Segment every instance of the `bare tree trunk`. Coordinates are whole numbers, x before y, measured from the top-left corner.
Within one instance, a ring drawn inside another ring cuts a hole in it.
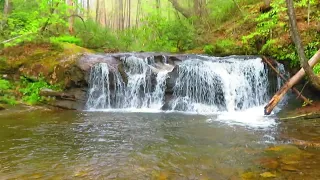
[[[293,0],[286,0],[287,5],[288,13],[290,24],[290,28],[291,36],[295,44],[299,57],[301,67],[304,69],[311,83],[316,89],[320,91],[320,78],[317,76],[315,74],[309,64],[306,56],[304,52],[304,49],[301,40],[297,25],[296,17],[294,7]]]
[[[306,74],[303,68],[301,68],[298,72],[285,83],[280,90],[276,93],[265,107],[264,110],[265,115],[269,115],[277,104],[278,104],[287,92],[289,90],[302,79],[305,75]],[[312,67],[320,61],[320,48],[316,53],[308,62],[308,64]]]
[[[131,0],[128,0],[128,28],[132,27],[131,26]]]
[[[141,10],[141,0],[138,0],[137,5],[136,21],[136,23],[137,28],[139,26],[139,22]]]
[[[100,0],[95,0],[97,1],[96,6],[96,18],[95,19],[98,24],[99,22],[99,16],[100,4]]]
[[[199,0],[194,0],[194,12],[195,12],[197,16],[201,17],[201,13]]]
[[[91,18],[90,17],[90,0],[87,0],[87,19]]]
[[[10,0],[5,0],[4,4],[3,19],[1,22],[1,29],[3,29],[6,23],[7,19],[8,16],[11,8],[10,5]]]
[[[68,28],[70,35],[73,35],[74,33],[74,15],[73,17],[74,11],[74,0],[69,0],[67,1],[69,8],[69,17],[68,22],[69,20],[68,24],[69,22],[69,28]]]
[[[310,0],[308,0],[308,15],[307,19],[308,25],[309,27],[310,21],[310,17],[311,9],[310,4]]]
[[[191,18],[193,14],[193,13],[189,11],[189,10],[182,7],[177,1],[178,0],[168,0],[178,12],[180,12],[183,16],[187,18]]]

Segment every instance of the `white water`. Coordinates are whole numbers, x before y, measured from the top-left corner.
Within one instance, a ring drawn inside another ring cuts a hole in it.
[[[174,95],[176,99],[173,103],[173,109],[203,113],[210,112],[220,112],[225,111],[230,112],[247,109],[251,107],[260,106],[264,104],[268,97],[268,92],[267,94],[269,84],[266,70],[263,63],[262,64],[260,58],[243,61],[232,59],[226,63],[207,61],[203,61],[195,59],[188,60],[182,63],[179,67],[179,76],[174,89]]]
[[[109,85],[110,87],[109,80],[109,69],[107,64],[103,63],[101,63],[91,68],[91,72],[89,82],[90,82],[89,87],[89,92],[88,99],[86,105],[87,108],[92,109],[103,109],[110,108],[111,103]]]
[[[168,112],[177,111],[189,113],[205,114],[210,117],[214,114],[215,120],[222,121],[233,124],[244,124],[255,127],[269,127],[275,123],[273,119],[263,116],[263,107],[269,98],[270,91],[268,75],[268,71],[262,62],[260,58],[245,60],[231,58],[221,61],[216,58],[207,58],[207,61],[201,60],[195,58],[186,60],[179,64],[178,73],[174,89],[173,96],[169,103],[170,107]],[[165,102],[166,81],[169,73],[173,68],[164,57],[164,64],[156,64],[153,58],[144,59],[131,56],[122,59],[124,69],[127,79],[127,84],[125,84],[123,78],[118,71],[110,70],[107,64],[102,63],[92,67],[89,83],[90,87],[86,106],[88,110],[133,112],[160,112]],[[277,84],[272,91],[279,89],[283,83],[280,78],[276,79]],[[280,72],[284,72],[283,66],[279,64],[278,68]],[[151,82],[156,80],[156,84]]]
[[[157,75],[156,79],[157,83],[154,92],[152,93],[151,100],[151,109],[161,109],[164,103],[164,99],[166,86],[166,79],[168,76],[168,71],[160,71]]]
[[[109,110],[122,109],[128,111],[139,111],[143,109],[149,111],[160,110],[164,103],[164,98],[168,71],[164,70],[159,71],[156,77],[157,84],[152,92],[151,73],[151,69],[148,64],[148,60],[131,56],[123,59],[124,66],[127,77],[127,86],[123,81],[122,77],[118,71],[111,73],[107,64],[103,62],[92,67],[90,77],[88,99],[86,105],[87,109],[92,110]],[[113,84],[111,85],[109,76],[112,76],[113,80]]]

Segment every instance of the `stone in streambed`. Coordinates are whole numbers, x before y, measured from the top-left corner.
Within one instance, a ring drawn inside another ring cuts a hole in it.
[[[260,176],[264,178],[275,178],[276,176],[276,175],[270,172],[263,172],[265,173],[261,173]]]
[[[1,104],[0,105],[0,111],[3,110],[7,109]]]

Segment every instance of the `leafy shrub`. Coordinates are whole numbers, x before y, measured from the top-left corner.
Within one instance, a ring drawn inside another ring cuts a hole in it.
[[[230,39],[224,39],[222,40],[218,40],[212,45],[208,45],[204,47],[204,51],[206,54],[213,55],[230,55],[232,52],[233,54],[237,51],[237,47],[234,41]]]
[[[120,37],[120,42],[124,43],[125,47],[129,47],[129,50],[138,51],[161,51],[176,52],[185,51],[189,49],[193,48],[194,44],[195,30],[192,24],[190,24],[188,20],[170,20],[166,18],[159,16],[156,14],[150,13],[150,15],[143,21],[143,25],[137,29],[125,31]]]
[[[51,37],[50,40],[51,43],[57,44],[61,42],[65,42],[78,45],[79,46],[81,46],[83,43],[81,39],[79,38],[77,38],[73,36],[68,35],[64,35],[64,36],[55,37]]]
[[[10,93],[8,93],[8,89],[9,90],[13,87],[11,83],[8,81],[0,78],[0,102],[3,103],[13,105],[17,104],[16,103],[16,101],[14,96],[10,95]]]
[[[22,94],[23,95],[22,100],[27,103],[33,105],[46,100],[44,97],[40,96],[40,93],[41,89],[46,88],[58,90],[59,88],[60,87],[50,85],[42,78],[38,78],[40,79],[36,82],[30,82],[27,78],[23,77],[21,77],[21,86],[20,91]]]
[[[0,92],[7,90],[11,88],[11,83],[8,81],[0,78]]]
[[[214,54],[214,46],[212,45],[206,45],[203,50],[204,50],[205,54],[212,55]]]
[[[102,48],[117,48],[119,43],[118,42],[116,38],[115,34],[113,34],[111,30],[107,28],[100,25],[94,21],[90,19],[86,21],[84,25],[82,21],[76,20],[74,26],[76,30],[77,35],[76,36],[83,42],[83,46],[89,48],[95,49]]]
[[[16,105],[17,103],[17,102],[14,96],[10,95],[5,95],[1,97],[0,98],[0,102],[3,103],[12,105]]]

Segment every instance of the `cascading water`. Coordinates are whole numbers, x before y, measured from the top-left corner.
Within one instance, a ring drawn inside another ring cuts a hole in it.
[[[89,82],[89,88],[88,99],[86,103],[86,108],[89,109],[108,109],[113,107],[120,108],[123,101],[124,85],[124,83],[119,72],[115,71],[116,72],[111,73],[107,64],[105,63],[100,63],[91,68],[91,70]],[[113,81],[112,87],[114,88],[112,92],[110,88],[111,87],[110,80],[110,79],[110,74]]]
[[[101,109],[110,108],[111,102],[109,85],[110,87],[109,80],[109,69],[107,64],[105,63],[101,63],[91,68],[91,72],[89,82],[90,82],[89,87],[89,92],[88,99],[86,105],[87,108],[92,109]]]
[[[100,63],[92,67],[89,82],[89,88],[88,99],[86,105],[87,109],[93,110],[96,109],[127,109],[148,108],[160,110],[164,103],[164,99],[166,84],[167,70],[159,71],[156,77],[156,84],[153,91],[152,90],[151,74],[152,75],[151,69],[148,64],[148,59],[143,59],[132,56],[122,59],[124,65],[127,81],[126,86],[119,72],[115,71],[110,72],[107,63]]]
[[[160,71],[157,75],[156,79],[157,83],[154,92],[152,93],[151,100],[151,108],[154,109],[161,109],[161,108],[164,103],[164,99],[166,84],[166,79],[168,76],[168,71]]]
[[[199,112],[208,111],[212,112],[223,111],[232,111],[246,109],[250,107],[262,105],[266,101],[267,97],[268,84],[267,71],[260,59],[254,59],[243,61],[234,59],[230,59],[226,62],[222,63],[217,61],[216,62],[210,61],[203,61],[196,59],[191,59],[182,63],[179,67],[179,75],[174,90],[175,100],[172,105],[173,109],[188,111],[194,111]]]
[[[91,69],[89,84],[89,90],[87,104],[87,109],[95,110],[96,109],[144,109],[161,110],[161,109],[203,113],[226,112],[240,111],[250,108],[264,105],[269,98],[270,90],[268,70],[259,58],[244,59],[231,57],[222,59],[203,56],[191,56],[182,61],[174,62],[176,65],[168,64],[168,57],[163,55],[163,57],[160,61],[154,57],[141,58],[133,55],[127,56],[120,58],[124,72],[119,73],[118,69],[103,63],[97,64]],[[169,85],[167,83],[168,79],[174,79],[172,90],[168,90]],[[282,82],[278,77],[275,88],[279,88]],[[278,69],[284,71],[283,66],[279,64]],[[178,68],[173,69],[174,66]]]

